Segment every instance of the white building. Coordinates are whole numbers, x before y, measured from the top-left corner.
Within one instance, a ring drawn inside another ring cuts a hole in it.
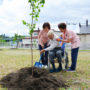
[[[21,47],[24,48],[30,48],[32,44],[31,43],[31,37],[30,36],[26,36],[26,37],[22,39],[22,43]],[[33,48],[36,49],[38,48],[38,35],[40,31],[41,30],[35,30],[32,36],[34,36],[32,38]]]

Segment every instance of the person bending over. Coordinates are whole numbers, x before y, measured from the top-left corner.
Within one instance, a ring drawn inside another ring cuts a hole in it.
[[[38,36],[38,39],[39,43],[38,41],[39,45],[39,50],[42,51],[40,50],[44,49],[48,47],[48,38],[47,34],[50,29],[51,28],[49,23],[47,22],[46,21],[43,25],[43,30],[41,30]],[[42,62],[43,65],[47,66],[48,64],[48,51],[46,51],[46,52],[42,54],[41,58]]]

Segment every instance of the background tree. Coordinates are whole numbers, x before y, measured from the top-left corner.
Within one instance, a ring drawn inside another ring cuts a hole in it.
[[[16,48],[18,48],[19,44],[19,43],[25,36],[20,35],[16,34],[15,34],[13,38],[13,41],[16,42]]]
[[[26,25],[29,29],[29,33],[31,37],[31,58],[32,60],[31,59],[32,63],[32,68],[33,66],[33,51],[32,47],[33,49],[32,45],[33,47],[32,41],[32,37],[34,30],[36,27],[36,23],[38,20],[41,9],[41,7],[44,7],[45,1],[46,0],[28,0],[28,3],[29,1],[31,11],[29,15],[31,16],[31,20],[30,23],[27,22],[23,20],[24,21],[22,21],[24,25]],[[32,72],[32,74],[33,74],[33,73]]]
[[[5,41],[6,42],[5,38],[6,38],[5,34],[1,34],[3,35],[0,35],[0,45],[4,45]]]

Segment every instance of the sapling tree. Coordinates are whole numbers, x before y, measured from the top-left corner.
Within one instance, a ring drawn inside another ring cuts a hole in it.
[[[29,15],[30,15],[31,19],[31,21],[29,23],[24,20],[22,20],[23,24],[27,26],[29,28],[29,32],[31,39],[31,58],[32,68],[33,66],[33,45],[32,41],[33,33],[36,27],[36,24],[38,20],[41,9],[41,7],[44,7],[45,1],[46,0],[28,0],[28,2],[30,6],[30,11],[31,11]],[[33,73],[32,72],[32,74],[33,74]]]

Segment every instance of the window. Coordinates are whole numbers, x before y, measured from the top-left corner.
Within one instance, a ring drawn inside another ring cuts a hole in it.
[[[34,36],[38,36],[38,33],[36,32],[34,32]]]

